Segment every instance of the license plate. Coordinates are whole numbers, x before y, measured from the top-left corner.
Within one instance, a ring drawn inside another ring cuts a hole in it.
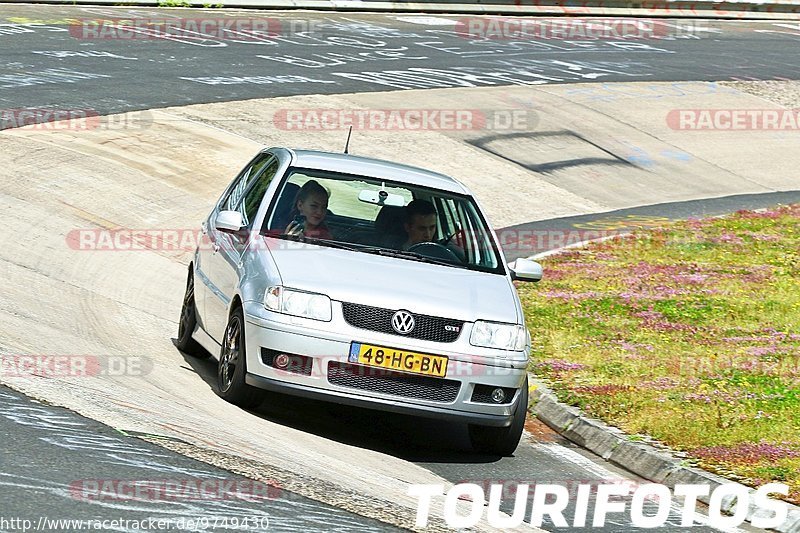
[[[391,348],[352,342],[348,362],[411,373],[442,377],[446,375],[448,357],[413,352]]]

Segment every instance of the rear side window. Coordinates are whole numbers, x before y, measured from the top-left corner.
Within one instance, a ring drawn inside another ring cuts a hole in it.
[[[250,227],[253,220],[263,199],[265,192],[277,173],[279,166],[279,160],[270,154],[264,154],[256,160],[243,171],[240,177],[220,206],[220,210],[235,210],[241,213],[246,226]]]
[[[274,178],[279,168],[279,162],[276,158],[272,158],[263,168],[258,176],[254,179],[254,183],[246,193],[240,211],[242,212],[245,223],[249,227],[254,219],[268,187]]]
[[[244,169],[225,199],[220,203],[220,210],[237,210],[240,205],[242,199],[255,179],[270,161],[275,160],[271,154],[262,154]]]

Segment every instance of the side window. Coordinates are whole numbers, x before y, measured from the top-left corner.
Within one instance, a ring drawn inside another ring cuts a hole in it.
[[[254,179],[255,182],[246,193],[242,203],[238,210],[242,213],[245,224],[249,227],[254,219],[268,187],[274,178],[279,168],[279,162],[277,158],[271,158],[268,162]]]
[[[495,268],[498,266],[492,245],[490,236],[484,230],[485,226],[481,222],[480,218],[473,205],[465,202],[459,202],[457,207],[458,217],[464,230],[465,242],[465,250],[468,258],[472,263],[491,268]]]
[[[242,198],[254,179],[264,167],[269,162],[274,158],[271,154],[262,154],[243,171],[234,186],[220,205],[220,210],[236,210],[239,205]]]
[[[443,237],[446,237],[457,232],[460,228],[455,219],[454,208],[454,200],[449,198],[445,199],[437,199],[436,204],[443,230]]]

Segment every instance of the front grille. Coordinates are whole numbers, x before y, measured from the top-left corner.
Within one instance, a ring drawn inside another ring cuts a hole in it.
[[[363,329],[396,335],[400,335],[392,328],[391,321],[392,317],[396,311],[382,308],[353,303],[343,302],[342,304],[345,321],[352,326]],[[463,328],[464,322],[451,319],[447,319],[425,315],[413,314],[415,325],[414,330],[408,334],[402,336],[423,340],[446,343],[453,342],[458,338]]]
[[[452,402],[456,399],[461,385],[458,381],[422,376],[411,375],[387,370],[331,361],[328,365],[328,381],[332,384],[345,387],[397,396],[440,402]]]

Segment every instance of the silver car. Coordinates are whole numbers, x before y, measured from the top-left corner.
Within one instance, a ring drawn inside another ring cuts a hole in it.
[[[528,405],[527,366],[531,341],[512,279],[538,281],[542,274],[540,264],[522,258],[507,266],[495,237],[477,201],[463,184],[447,176],[414,167],[344,154],[272,148],[260,152],[231,182],[201,227],[204,235],[189,267],[177,344],[182,351],[200,358],[219,353],[218,392],[222,398],[247,409],[259,405],[266,390],[379,410],[467,423],[472,446],[481,453],[511,455],[519,443]],[[309,212],[301,191],[325,191],[317,196],[316,215]],[[415,223],[427,220],[430,226],[422,242],[413,239]],[[415,219],[414,209],[421,207],[425,214]]]

